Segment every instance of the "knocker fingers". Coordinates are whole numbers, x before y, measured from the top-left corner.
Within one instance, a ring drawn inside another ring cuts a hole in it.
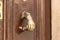
[[[35,28],[35,24],[28,24],[27,28],[29,31],[33,31]]]

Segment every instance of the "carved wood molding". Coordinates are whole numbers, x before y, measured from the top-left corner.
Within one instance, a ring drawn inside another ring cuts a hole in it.
[[[39,27],[37,28],[38,38],[37,40],[51,40],[51,0],[37,0],[37,14],[38,22],[37,23]],[[39,30],[39,31],[38,32],[38,30]],[[36,36],[36,38],[37,38],[37,37]]]

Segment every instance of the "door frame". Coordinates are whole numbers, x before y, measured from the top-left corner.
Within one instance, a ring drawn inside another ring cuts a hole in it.
[[[37,12],[36,12],[37,13],[37,25],[38,27],[36,28],[36,37],[35,37],[35,40],[51,40],[51,0],[35,0],[35,2],[38,4],[36,5],[36,10]],[[13,0],[3,0],[4,3],[4,12],[3,13],[4,13],[4,40],[12,40],[12,37],[11,37],[12,33],[11,33],[13,31],[11,30],[11,32],[9,32],[7,31],[9,27],[12,28],[13,25],[11,23],[12,23],[12,21],[10,21],[11,20],[11,17],[10,16],[12,15],[12,11],[14,10],[12,8],[13,8]],[[8,34],[11,34],[11,35],[8,35]],[[9,5],[10,4],[10,5]],[[11,9],[11,10],[10,9]],[[8,32],[8,33],[7,33]]]

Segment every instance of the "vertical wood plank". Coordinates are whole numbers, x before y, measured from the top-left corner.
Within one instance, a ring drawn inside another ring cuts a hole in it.
[[[6,0],[3,0],[3,7],[4,5],[3,9],[3,13],[5,14],[3,14],[4,22],[4,39],[2,40],[6,40]]]
[[[51,0],[45,0],[45,28],[46,32],[45,30],[46,34],[45,33],[46,40],[51,40]]]
[[[6,11],[7,14],[6,15],[7,20],[6,18],[6,26],[7,36],[6,34],[7,39],[5,40],[13,40],[13,37],[12,32],[13,34],[12,29],[13,28],[12,25],[13,25],[12,22],[13,19],[12,18],[13,12],[12,14],[13,10],[11,9],[13,9],[12,5],[14,4],[12,4],[13,0],[6,0],[6,6],[7,4],[6,8],[7,6]]]

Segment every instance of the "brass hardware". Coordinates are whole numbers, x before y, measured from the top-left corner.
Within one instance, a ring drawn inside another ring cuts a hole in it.
[[[23,0],[24,2],[28,0]]]
[[[35,29],[35,24],[31,16],[31,13],[30,13],[24,11],[21,16],[21,19],[23,19],[22,25],[18,27],[20,28],[19,29],[23,30],[23,31],[27,30],[32,31]]]
[[[3,17],[3,13],[2,15],[3,9],[3,5],[1,0],[0,3],[0,19],[4,18]]]

